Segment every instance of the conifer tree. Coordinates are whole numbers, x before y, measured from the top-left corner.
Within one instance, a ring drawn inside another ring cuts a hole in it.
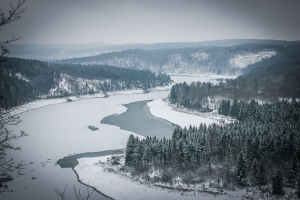
[[[277,170],[276,174],[273,178],[272,183],[272,193],[278,195],[282,195],[284,194],[283,185],[283,177],[280,170]]]
[[[297,161],[297,157],[294,155],[292,159],[291,165],[288,173],[288,178],[287,183],[288,181],[289,186],[294,186],[296,182],[297,178],[298,170]]]
[[[252,166],[252,179],[255,185],[259,184],[259,176],[258,163],[257,159],[254,159]]]
[[[267,179],[266,175],[265,166],[263,162],[261,161],[259,165],[259,169],[258,180],[258,184],[262,186],[262,185],[266,185],[267,183]]]
[[[238,182],[239,185],[243,187],[244,186],[246,185],[246,167],[245,160],[243,154],[244,153],[240,153],[238,157],[237,164],[236,175]]]
[[[132,157],[134,152],[135,144],[135,137],[131,134],[129,137],[128,141],[127,142],[126,148],[125,161],[126,164],[131,165],[133,161],[133,158]]]

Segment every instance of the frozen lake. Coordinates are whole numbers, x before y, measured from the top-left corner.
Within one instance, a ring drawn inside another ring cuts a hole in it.
[[[23,113],[20,116],[23,121],[18,125],[8,127],[15,132],[24,131],[30,136],[17,140],[13,144],[21,147],[23,151],[9,151],[8,155],[14,158],[15,162],[21,162],[27,164],[20,172],[16,171],[11,174],[15,180],[6,183],[15,192],[5,194],[4,199],[59,199],[52,188],[63,190],[68,184],[67,195],[70,199],[75,199],[72,188],[74,184],[83,191],[86,191],[86,187],[79,184],[73,171],[69,169],[63,169],[56,165],[56,161],[71,154],[77,154],[87,152],[95,152],[108,150],[125,148],[127,139],[132,132],[122,130],[116,126],[100,124],[100,121],[105,117],[116,113],[119,114],[127,110],[122,104],[126,104],[137,101],[163,98],[167,96],[168,92],[154,92],[146,94],[117,95],[106,98],[89,99],[68,103],[53,105]],[[100,128],[96,131],[92,131],[86,127],[90,125]],[[99,195],[94,193],[91,199],[100,199]]]
[[[6,193],[3,198],[8,200],[21,199],[41,199],[45,200],[50,199],[59,199],[53,188],[56,188],[62,192],[67,184],[66,199],[75,199],[73,192],[73,185],[75,184],[77,189],[80,189],[83,195],[87,188],[79,183],[73,171],[67,168],[62,168],[56,164],[57,160],[69,155],[90,152],[96,152],[114,149],[120,149],[125,148],[128,137],[132,132],[120,129],[119,127],[100,123],[102,119],[110,115],[123,113],[127,109],[121,104],[127,104],[138,101],[152,100],[166,98],[169,92],[165,91],[143,94],[114,95],[107,98],[101,98],[81,100],[75,102],[52,105],[22,113],[20,116],[22,123],[8,128],[16,133],[22,130],[26,132],[29,136],[25,137],[13,142],[13,144],[22,148],[22,151],[8,151],[8,156],[13,158],[16,163],[20,162],[25,164],[24,168],[19,171],[10,172],[14,180],[6,183],[14,192],[12,193]],[[201,80],[201,77],[180,77],[178,78],[174,77],[175,82],[180,82],[184,80],[188,82]],[[90,199],[105,199],[104,197],[95,192]],[[91,126],[98,127],[98,130],[92,131],[86,127]]]

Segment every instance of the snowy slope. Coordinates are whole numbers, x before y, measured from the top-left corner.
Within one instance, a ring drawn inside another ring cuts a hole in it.
[[[275,53],[277,52],[269,50],[265,50],[257,53],[248,52],[241,54],[236,54],[232,57],[229,59],[229,63],[234,67],[239,68],[245,68],[248,66],[257,62],[261,62],[264,59],[269,58],[277,54]]]

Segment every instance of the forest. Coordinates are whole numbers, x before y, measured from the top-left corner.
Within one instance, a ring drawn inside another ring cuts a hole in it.
[[[290,47],[289,57],[286,53],[249,66],[249,70],[242,75],[234,79],[219,80],[218,83],[209,83],[194,82],[189,85],[185,82],[173,85],[168,97],[168,101],[180,108],[186,108],[203,112],[211,112],[215,109],[219,114],[235,119],[233,123],[208,125],[199,123],[199,127],[176,128],[171,139],[159,139],[151,137],[141,140],[132,136],[127,141],[125,170],[131,171],[132,176],[138,176],[150,182],[161,182],[172,185],[178,182],[189,185],[204,183],[209,181],[212,187],[230,189],[256,186],[276,195],[283,195],[288,188],[292,189],[297,192],[299,199],[300,195],[299,161],[300,157],[300,101],[300,69],[299,50]],[[155,173],[159,175],[153,177]]]
[[[100,66],[95,66],[91,65],[85,66],[70,64],[64,64],[50,63],[34,60],[28,60],[16,58],[6,58],[7,62],[0,62],[0,94],[2,106],[11,107],[22,104],[29,101],[33,101],[39,99],[65,97],[72,95],[82,95],[98,93],[105,93],[109,91],[112,91],[128,89],[141,89],[146,90],[153,87],[166,85],[172,82],[168,75],[161,73],[153,73],[148,70],[139,70],[125,69],[106,65]]]
[[[209,111],[210,103],[214,102],[218,102],[223,99],[227,99],[232,101],[235,99],[246,101],[250,101],[253,99],[270,102],[277,101],[283,98],[290,99],[293,97],[300,98],[300,57],[295,55],[300,53],[300,52],[296,51],[294,56],[290,55],[289,59],[285,61],[279,58],[270,58],[267,60],[250,66],[251,70],[246,73],[234,79],[220,80],[217,84],[209,83],[194,82],[189,85],[186,82],[173,85],[169,97],[170,102],[187,108],[194,109],[204,112]]]
[[[213,180],[214,187],[232,189],[236,187],[257,186],[272,185],[272,193],[280,195],[284,193],[284,187],[295,187],[299,178],[300,140],[299,134],[300,130],[300,103],[294,99],[290,102],[283,100],[279,102],[260,104],[254,100],[249,103],[243,102],[244,105],[242,110],[243,118],[232,123],[223,125],[213,124],[208,126],[201,124],[197,127],[179,128],[175,129],[171,139],[162,139],[160,140],[155,137],[147,137],[146,139],[140,140],[131,135],[128,140],[125,154],[126,165],[133,168],[132,174],[137,175],[148,181],[175,184],[177,179],[181,179],[181,182],[189,185],[206,182],[208,180]],[[159,171],[159,176],[152,178],[150,176],[155,171]]]

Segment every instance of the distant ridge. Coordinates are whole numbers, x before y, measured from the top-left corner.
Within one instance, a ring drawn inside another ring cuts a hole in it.
[[[300,43],[300,41],[269,40],[253,39],[227,39],[225,40],[202,41],[200,42],[172,42],[160,43],[146,44],[142,43],[130,44],[121,44],[115,45],[103,43],[72,44],[34,44],[14,45],[12,44],[6,45],[10,52],[10,57],[16,57],[28,59],[33,59],[47,61],[52,61],[65,59],[85,57],[98,55],[102,53],[113,52],[125,50],[136,49],[146,50],[155,49],[172,49],[189,48],[205,46],[231,46],[243,44],[261,44],[284,45],[288,45],[296,43]]]

